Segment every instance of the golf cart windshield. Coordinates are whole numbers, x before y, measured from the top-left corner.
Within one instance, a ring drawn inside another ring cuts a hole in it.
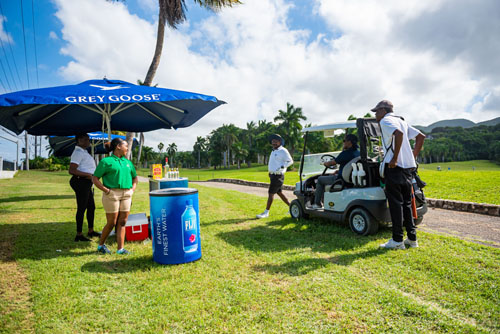
[[[321,159],[322,156],[326,154],[331,155],[337,157],[340,151],[330,152],[305,155],[304,158],[304,162],[302,172],[302,177],[307,177],[313,175],[321,174],[324,171],[325,167],[323,163],[332,159],[327,158]],[[329,169],[326,173],[333,173],[334,170]]]

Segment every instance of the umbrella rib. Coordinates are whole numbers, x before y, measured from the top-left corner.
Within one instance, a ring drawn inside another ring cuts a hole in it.
[[[65,109],[71,105],[69,104],[64,106],[58,110],[44,118],[38,122],[30,126],[29,129],[31,129],[40,124],[44,122],[48,119],[52,117],[61,111]]]
[[[184,113],[185,113],[185,111],[181,109],[177,108],[163,102],[156,102],[159,104],[163,106],[179,112]]]
[[[105,112],[101,110],[101,112],[98,108],[97,110],[93,108],[88,105],[82,104],[80,104],[80,106],[92,111],[97,113],[101,115]]]
[[[112,113],[111,111],[111,115],[114,115],[127,109],[135,105],[137,105],[137,103],[128,104],[128,105],[120,109],[120,108],[123,104],[123,103],[121,104],[116,108],[115,109]]]
[[[18,113],[18,116],[21,116],[25,114],[38,109],[44,107],[48,105],[46,104],[40,104],[42,105],[37,105],[31,108],[25,110]]]
[[[104,113],[104,111],[98,104],[94,104],[95,107],[100,111],[102,112],[100,113]]]
[[[150,114],[159,120],[165,123],[166,124],[170,127],[172,127],[172,124],[169,122],[163,119],[157,115],[155,114],[147,108],[141,105],[142,104],[137,104],[137,105]]]

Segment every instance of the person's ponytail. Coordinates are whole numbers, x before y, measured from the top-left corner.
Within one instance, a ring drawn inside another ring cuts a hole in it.
[[[105,150],[109,153],[110,152],[114,152],[114,151],[118,145],[125,141],[124,140],[118,137],[109,142],[104,143]]]

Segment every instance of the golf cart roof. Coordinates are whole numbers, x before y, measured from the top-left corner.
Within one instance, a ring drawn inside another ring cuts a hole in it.
[[[354,121],[349,121],[341,123],[334,123],[303,128],[301,132],[313,132],[318,131],[333,130],[342,129],[353,128],[357,128],[356,120],[352,120]]]

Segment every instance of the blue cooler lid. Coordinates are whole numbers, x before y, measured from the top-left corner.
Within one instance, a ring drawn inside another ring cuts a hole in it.
[[[191,195],[199,192],[198,191],[198,190],[194,188],[165,188],[167,189],[162,189],[154,190],[149,193],[150,196],[164,197],[169,196],[178,196]]]

